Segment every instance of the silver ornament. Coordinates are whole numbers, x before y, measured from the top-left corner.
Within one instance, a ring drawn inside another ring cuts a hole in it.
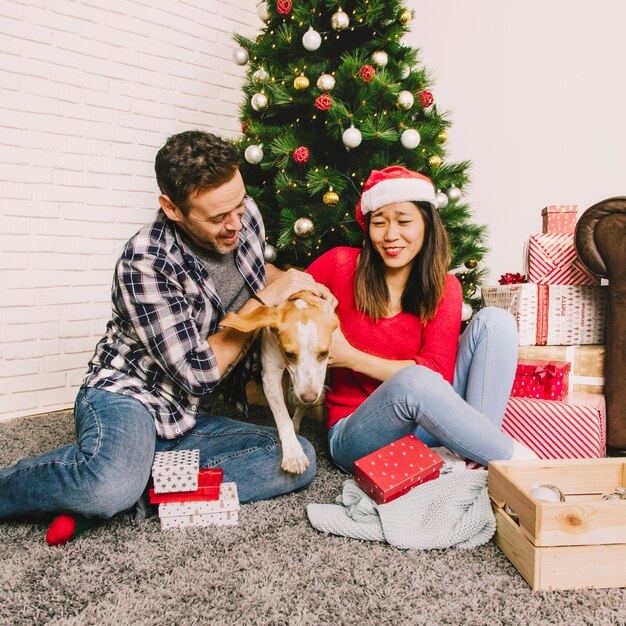
[[[403,89],[398,95],[397,103],[400,108],[407,110],[413,106],[414,102],[414,97],[412,93]]]
[[[266,244],[264,251],[264,260],[268,263],[272,263],[276,260],[277,256],[277,251],[275,247],[270,244]]]
[[[314,224],[312,220],[305,217],[301,217],[296,220],[294,224],[294,231],[297,236],[303,238],[308,237],[313,232],[314,228]]]
[[[322,40],[320,34],[311,27],[309,27],[308,31],[303,35],[302,39],[302,43],[305,49],[309,51],[314,51],[318,49],[321,45]]]
[[[263,68],[261,67],[255,71],[252,75],[252,79],[255,84],[261,84],[269,78],[269,73]]]
[[[249,57],[248,52],[244,48],[240,47],[234,50],[232,56],[233,60],[236,64],[241,66],[245,65],[248,61]]]
[[[402,80],[407,79],[411,72],[411,68],[407,65],[402,65],[400,72],[400,77]]]
[[[557,503],[565,501],[565,497],[561,490],[554,485],[548,484],[535,486],[530,493],[531,497],[537,500]]]
[[[403,146],[408,149],[413,149],[417,147],[420,143],[421,139],[419,132],[413,129],[406,129],[401,136],[401,142]]]
[[[335,79],[332,75],[328,74],[322,74],[318,79],[316,85],[319,90],[323,92],[329,92],[333,90],[336,83]]]
[[[253,144],[248,146],[245,150],[244,155],[245,160],[249,163],[253,165],[260,163],[263,159],[264,154],[263,152],[262,145]]]
[[[352,125],[350,128],[346,129],[342,135],[342,140],[344,144],[348,149],[357,147],[361,144],[362,140],[362,135],[360,131]]]
[[[445,192],[449,200],[453,201],[457,201],[462,197],[462,193],[460,189],[459,188],[455,186],[451,186]]]
[[[436,195],[437,204],[437,208],[445,208],[448,204],[449,200],[447,196],[444,192],[438,192]]]
[[[375,51],[372,55],[372,60],[375,65],[380,68],[385,67],[388,63],[388,56],[386,52],[382,51]]]
[[[256,10],[257,12],[258,17],[264,22],[268,20],[269,18],[269,13],[267,5],[264,1],[258,5]]]
[[[465,321],[469,320],[472,317],[473,313],[473,309],[470,304],[464,302],[462,305],[462,320]]]
[[[332,15],[331,20],[331,25],[334,30],[339,31],[346,29],[349,25],[349,16],[344,12],[341,7],[337,12]]]
[[[268,100],[267,96],[263,93],[257,93],[252,96],[251,100],[251,104],[252,108],[256,111],[261,111],[266,109],[268,105]]]

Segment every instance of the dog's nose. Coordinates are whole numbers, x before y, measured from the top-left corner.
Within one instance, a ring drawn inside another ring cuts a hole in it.
[[[302,393],[301,393],[300,397],[301,401],[308,404],[312,403],[316,401],[318,397],[318,394],[312,391],[306,391]]]

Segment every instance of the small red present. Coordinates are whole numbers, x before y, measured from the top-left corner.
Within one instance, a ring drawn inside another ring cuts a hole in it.
[[[576,224],[577,205],[550,205],[542,209],[542,232],[556,234],[573,234],[575,230]]]
[[[444,460],[414,436],[410,434],[377,450],[354,462],[354,479],[361,489],[367,493],[377,504],[387,503],[399,497],[418,485],[438,477]]]
[[[511,396],[555,400],[563,400],[569,390],[569,376],[571,364],[565,361],[519,360],[518,362]]]
[[[154,488],[149,488],[149,497],[150,503],[155,504],[178,502],[209,501],[218,500],[220,496],[220,487],[223,477],[223,470],[220,468],[211,468],[198,470],[198,489],[194,491],[163,493],[155,493]]]

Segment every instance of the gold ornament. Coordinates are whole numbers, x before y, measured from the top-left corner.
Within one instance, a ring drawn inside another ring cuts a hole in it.
[[[305,76],[303,75],[299,75],[301,76],[296,77],[293,84],[295,89],[298,90],[303,90],[308,88],[310,83],[309,79]]]
[[[448,138],[448,133],[444,130],[442,130],[438,133],[437,138],[437,142],[442,144],[446,142]]]
[[[428,158],[429,163],[432,168],[436,168],[440,167],[442,163],[442,159],[439,155],[433,155]]]
[[[407,9],[403,9],[398,17],[398,21],[404,26],[408,25],[412,18],[411,10]]]
[[[469,269],[474,269],[477,267],[478,263],[479,262],[475,259],[471,259],[466,262],[465,261],[465,266]]]
[[[340,198],[338,194],[334,191],[331,186],[328,191],[323,195],[323,202],[330,207],[334,207],[338,205]]]

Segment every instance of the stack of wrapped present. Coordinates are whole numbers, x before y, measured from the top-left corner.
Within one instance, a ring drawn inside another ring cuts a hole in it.
[[[237,524],[239,505],[236,482],[222,482],[223,470],[218,468],[212,469],[199,469],[199,450],[156,452],[152,468],[153,486],[149,490],[150,503],[159,505],[159,516],[162,530],[192,526],[228,526]]]
[[[515,380],[503,423],[503,430],[532,449],[543,459],[560,458],[588,458],[605,456],[606,435],[603,385],[605,317],[606,313],[605,289],[596,276],[588,272],[578,261],[574,241],[577,207],[573,205],[554,205],[543,208],[543,233],[530,236],[525,249],[525,258],[528,283],[521,275],[503,275],[499,286],[483,289],[484,304],[508,309],[515,317],[520,337],[519,358]]]

